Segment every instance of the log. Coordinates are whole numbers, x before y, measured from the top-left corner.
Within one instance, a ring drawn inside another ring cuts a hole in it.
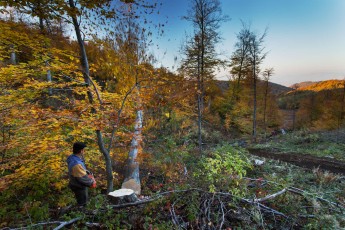
[[[125,189],[121,188],[123,189],[116,190],[112,192],[108,193],[108,197],[111,202],[112,203],[117,205],[120,204],[129,203],[133,203],[139,201],[138,197],[137,196],[134,191],[135,190],[129,189]]]

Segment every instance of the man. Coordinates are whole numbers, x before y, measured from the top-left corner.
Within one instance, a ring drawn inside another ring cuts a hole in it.
[[[95,188],[96,186],[96,182],[93,176],[90,172],[86,170],[86,167],[84,161],[84,155],[86,144],[81,142],[77,142],[73,144],[73,153],[67,159],[68,167],[69,181],[69,185],[70,189],[74,192],[78,205],[85,206],[88,200],[88,187]]]

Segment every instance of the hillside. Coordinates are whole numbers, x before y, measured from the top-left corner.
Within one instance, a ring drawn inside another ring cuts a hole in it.
[[[345,87],[344,86],[343,80],[327,80],[325,81],[315,82],[312,84],[301,85],[297,90],[300,91],[312,91],[317,92],[325,90],[330,90],[337,89]]]
[[[306,81],[304,82],[296,83],[290,86],[290,88],[294,88],[292,89],[306,87],[317,83],[319,82],[307,81]]]
[[[322,91],[331,90],[341,89],[344,88],[344,82],[343,80],[339,80],[331,79],[333,80],[328,80],[316,82],[307,82],[297,83],[291,86],[296,88],[296,90],[292,89],[292,90],[285,93],[285,97],[293,94],[297,95],[304,97],[303,95],[309,95],[312,93],[317,93]]]
[[[269,83],[269,84],[271,91],[274,95],[279,95],[283,93],[285,93],[292,90],[292,88],[291,87],[287,87],[276,83],[270,82]]]
[[[270,82],[269,83],[269,87],[272,93],[272,94],[276,95],[280,95],[280,94],[288,92],[292,90],[292,88],[281,85],[276,83]],[[221,90],[223,92],[227,91],[229,88],[229,81],[219,80],[218,81],[217,79],[216,84]]]
[[[300,94],[300,92],[307,91],[319,92],[325,90],[332,90],[337,89],[345,87],[344,86],[343,80],[339,80],[331,79],[333,80],[320,81],[316,82],[310,81],[298,83],[296,83],[288,87],[276,83],[270,82],[269,81],[269,86],[271,90],[272,94],[277,95],[283,94],[284,93],[289,94],[294,91],[295,87]],[[229,81],[217,80],[219,81],[216,81],[217,86],[224,92],[229,89]]]

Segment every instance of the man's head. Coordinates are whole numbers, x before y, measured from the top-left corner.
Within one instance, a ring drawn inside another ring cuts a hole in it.
[[[82,142],[75,142],[73,145],[73,154],[80,154],[82,150],[86,147],[86,144]]]

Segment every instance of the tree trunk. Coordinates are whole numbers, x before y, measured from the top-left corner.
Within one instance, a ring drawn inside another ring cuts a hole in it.
[[[103,155],[105,160],[106,166],[107,184],[107,193],[113,191],[113,180],[112,167],[112,163],[111,158],[109,153],[104,146],[104,143],[100,129],[96,131],[97,135],[98,143],[99,148]]]
[[[198,102],[197,100],[198,106],[198,143],[200,155],[202,152],[202,112],[201,108],[202,106],[201,97],[200,93],[198,93],[197,98]]]
[[[84,78],[84,81],[87,87],[89,87],[91,82],[90,78],[90,74],[88,60],[85,47],[84,41],[82,38],[79,24],[76,15],[72,14],[71,16],[77,39],[80,51],[80,55],[82,70]],[[96,132],[98,139],[98,144],[103,155],[104,155],[106,163],[107,183],[108,183],[107,188],[108,192],[113,190],[113,180],[112,171],[111,160],[109,152],[111,150],[107,151],[104,147],[104,144],[100,131],[96,131]],[[72,11],[72,12],[76,12],[76,8],[75,1],[73,0],[69,0],[69,5]],[[90,90],[88,88],[87,95],[88,93],[88,98],[90,103],[93,104],[93,96]],[[99,95],[96,86],[94,85],[97,95]],[[102,102],[99,96],[100,103],[102,104]]]
[[[52,78],[51,71],[49,70],[47,70],[47,80],[50,84],[52,82]],[[52,89],[50,86],[48,89],[48,95],[51,96],[53,94]],[[47,60],[46,65],[48,66],[49,65]]]
[[[44,34],[45,31],[44,26],[44,20],[42,16],[40,16],[39,19],[39,25],[41,33]]]
[[[254,64],[253,68],[253,92],[254,96],[253,103],[254,103],[253,108],[253,124],[252,139],[255,144],[257,136],[256,127],[256,119],[257,101],[257,87],[256,70],[256,65]],[[257,62],[256,61],[254,57],[254,63]]]
[[[199,152],[201,155],[202,151],[202,112],[203,104],[202,97],[203,97],[202,90],[203,90],[202,83],[203,85],[202,78],[202,63],[200,55],[199,55],[201,47],[200,49],[200,46],[199,41],[197,41],[198,43],[198,48],[197,65],[198,63],[197,70],[197,79],[198,83],[197,98],[198,118],[198,140]]]
[[[77,19],[75,15],[71,15],[72,20],[75,30],[78,43],[80,49],[80,53],[81,63],[84,79],[85,84],[86,82],[87,88],[90,84],[90,76],[88,60],[85,47],[84,41],[81,35],[80,27]],[[74,0],[69,0],[69,4],[72,11],[76,11],[76,8]],[[88,93],[88,98],[91,104],[93,103],[93,98],[92,94],[90,90],[88,90],[87,95]]]
[[[265,129],[267,129],[266,125],[267,127],[266,120],[266,114],[267,104],[268,88],[269,81],[267,79],[266,84],[264,99],[264,116],[263,114],[264,118],[263,116],[264,124],[264,138],[266,142],[267,134],[267,130]]]
[[[143,112],[140,108],[137,112],[137,115],[135,123],[135,129],[133,137],[131,143],[131,148],[129,152],[128,159],[127,168],[125,177],[124,181],[122,185],[122,188],[128,189],[132,189],[135,193],[135,194],[140,195],[141,191],[141,186],[139,172],[139,164],[137,160],[138,154],[139,154],[141,150],[142,132]]]
[[[239,72],[236,86],[234,86],[233,90],[233,94],[232,98],[236,100],[234,101],[238,101],[239,98],[240,86],[242,74],[241,75],[242,69],[242,60],[241,63]]]
[[[295,131],[295,127],[296,115],[296,110],[297,104],[296,99],[296,95],[297,87],[294,92],[293,101],[293,109],[292,107],[293,111],[293,125],[292,130]]]
[[[16,63],[16,54],[14,49],[14,45],[11,45],[10,50],[11,48],[10,60],[10,64],[11,64],[15,65]]]

